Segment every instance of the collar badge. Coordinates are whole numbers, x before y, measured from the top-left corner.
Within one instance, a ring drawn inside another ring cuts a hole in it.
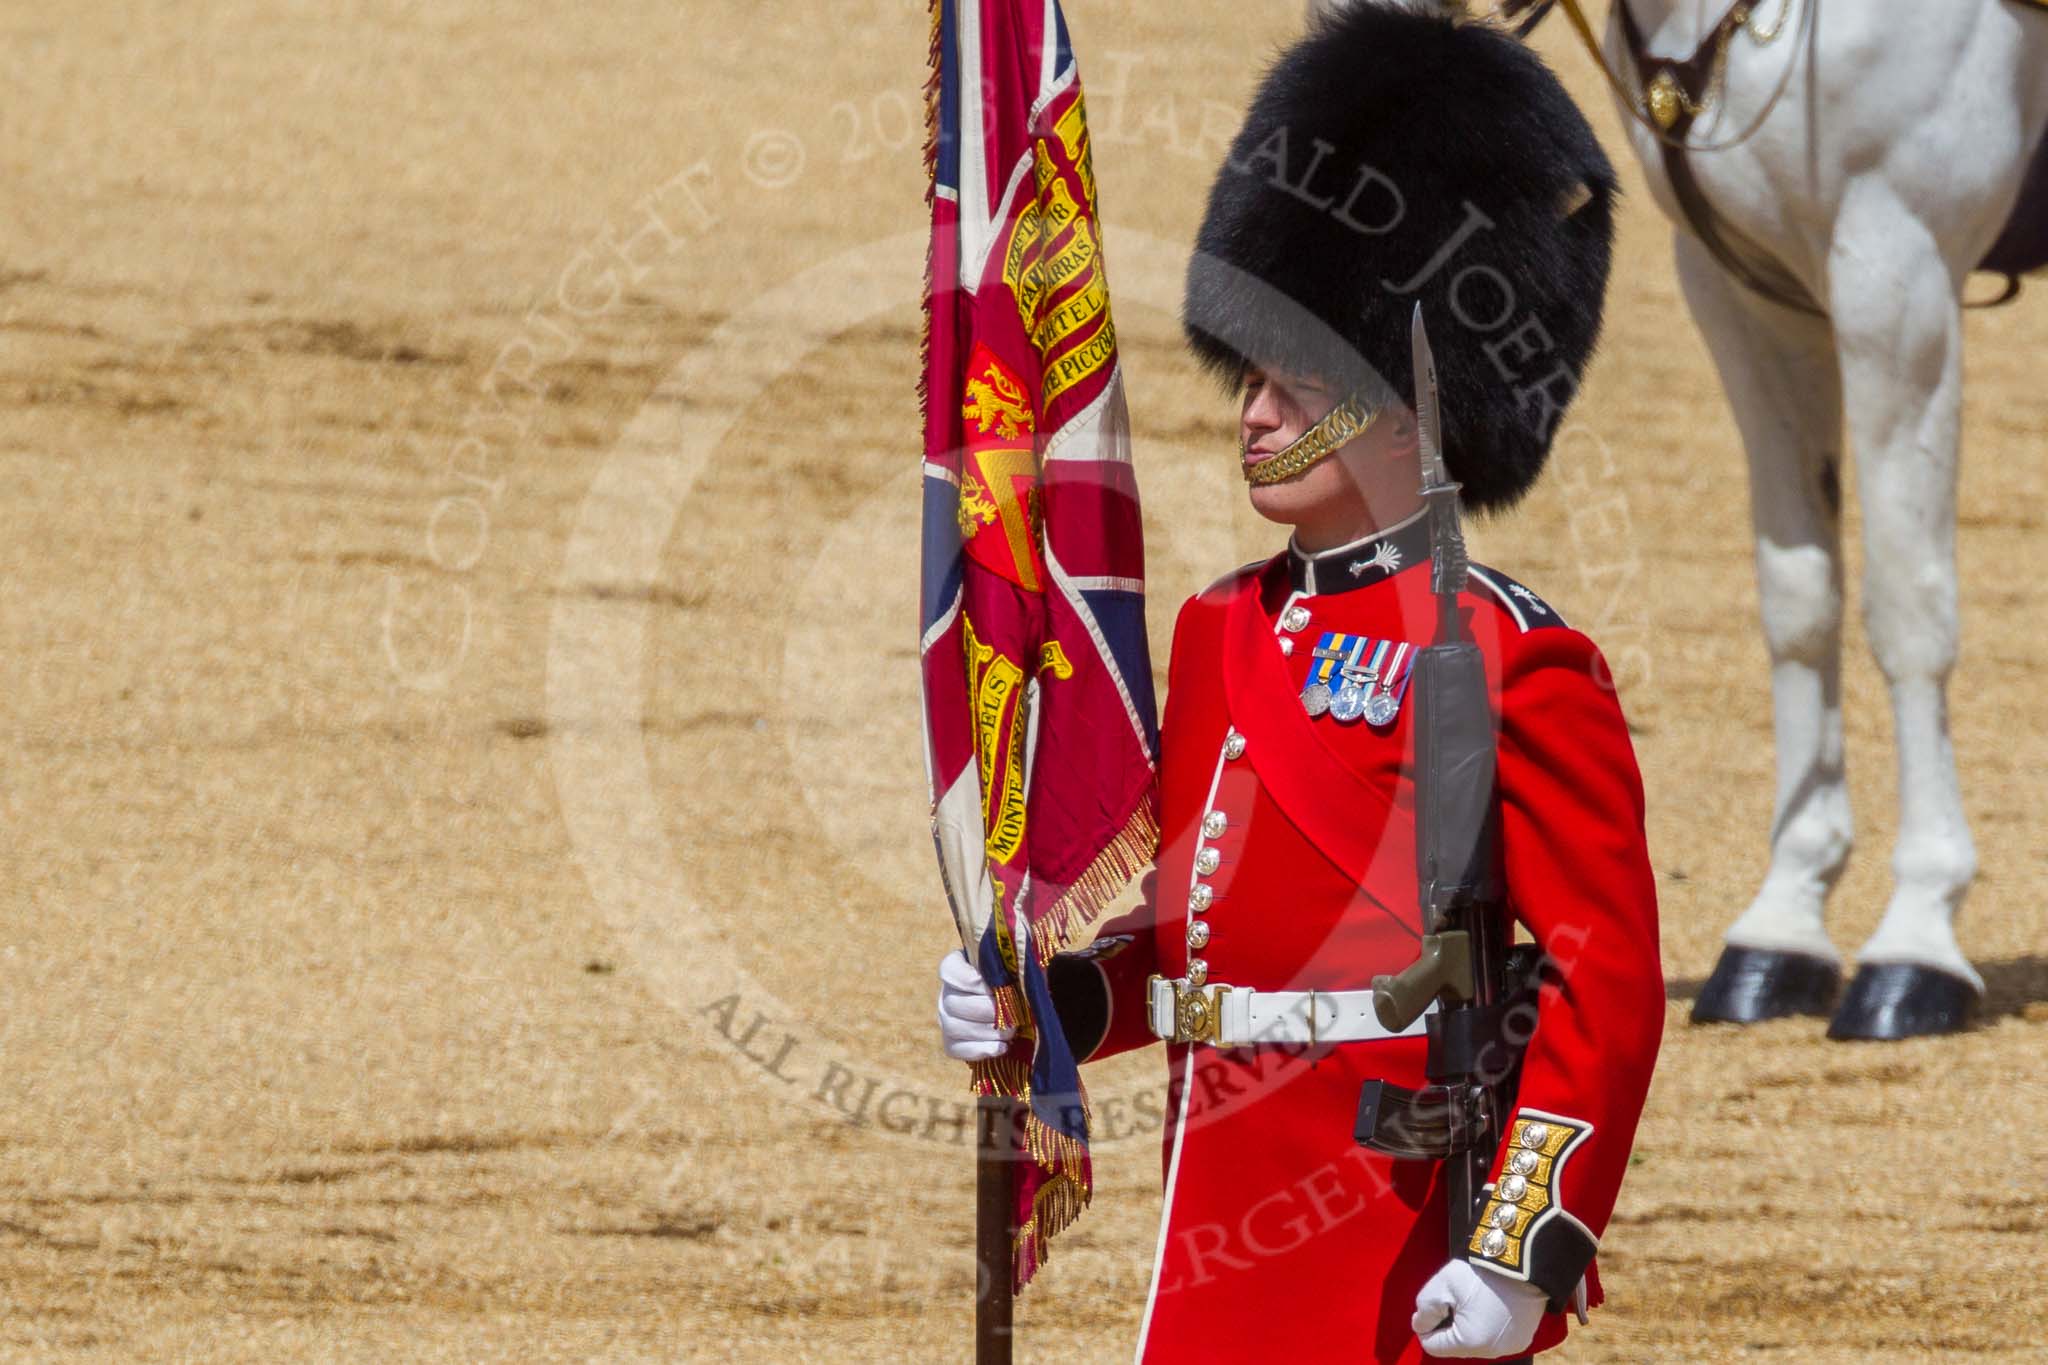
[[[1370,557],[1352,562],[1348,567],[1348,571],[1355,579],[1374,569],[1380,569],[1390,574],[1398,570],[1402,562],[1401,549],[1390,541],[1382,541],[1374,550]]]

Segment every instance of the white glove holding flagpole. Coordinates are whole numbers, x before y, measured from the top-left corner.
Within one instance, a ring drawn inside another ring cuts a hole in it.
[[[987,984],[962,951],[953,951],[943,957],[939,969],[938,1017],[945,1054],[956,1060],[971,1062],[1003,1056],[1016,1029],[995,1026],[995,1003]]]
[[[1547,1293],[1529,1284],[1476,1268],[1463,1259],[1453,1259],[1434,1274],[1419,1293],[1411,1323],[1426,1354],[1437,1357],[1491,1359],[1522,1353],[1532,1340],[1547,1305]]]

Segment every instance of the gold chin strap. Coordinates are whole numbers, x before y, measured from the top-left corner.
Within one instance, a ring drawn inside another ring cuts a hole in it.
[[[1263,486],[1291,479],[1322,460],[1364,431],[1379,416],[1379,410],[1368,407],[1360,397],[1355,395],[1346,399],[1279,453],[1255,464],[1242,464],[1245,451],[1241,446],[1241,468],[1247,483],[1256,486]]]

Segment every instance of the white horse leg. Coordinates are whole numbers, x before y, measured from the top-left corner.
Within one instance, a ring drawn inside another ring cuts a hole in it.
[[[1893,859],[1894,889],[1881,924],[1859,953],[1859,971],[1830,1031],[1836,1037],[1897,1037],[1964,1027],[1984,986],[1954,939],[1953,922],[1977,869],[1947,724],[1946,685],[1957,654],[1956,494],[1963,344],[1956,278],[1935,239],[1887,186],[1873,179],[1852,188],[1842,207],[1830,256],[1829,303],[1834,314],[1864,521],[1864,615],[1874,654],[1890,685],[1899,762],[1899,833]]]
[[[1755,899],[1727,933],[1727,948],[1694,1005],[1695,1021],[1747,1022],[1794,1013],[1827,1014],[1839,987],[1839,956],[1823,926],[1825,904],[1852,847],[1852,823],[1845,777],[1839,665],[1843,601],[1839,525],[1842,402],[1834,341],[1829,323],[1768,304],[1731,279],[1689,233],[1677,235],[1678,271],[1690,308],[1713,354],[1743,438],[1747,456],[1760,608],[1770,660],[1776,751],[1776,795],[1769,870]],[[1729,699],[1752,695],[1740,681],[1730,680]]]

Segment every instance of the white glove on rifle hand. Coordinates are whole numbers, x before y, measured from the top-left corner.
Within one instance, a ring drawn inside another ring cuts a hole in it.
[[[1436,1357],[1489,1359],[1519,1354],[1528,1348],[1547,1306],[1547,1293],[1531,1284],[1476,1268],[1463,1259],[1453,1259],[1434,1274],[1419,1293],[1411,1324],[1425,1352]]]
[[[986,983],[962,951],[954,951],[943,957],[939,969],[940,988],[937,1011],[944,1051],[949,1057],[961,1061],[987,1060],[1003,1055],[1016,1029],[996,1027],[994,999]]]

